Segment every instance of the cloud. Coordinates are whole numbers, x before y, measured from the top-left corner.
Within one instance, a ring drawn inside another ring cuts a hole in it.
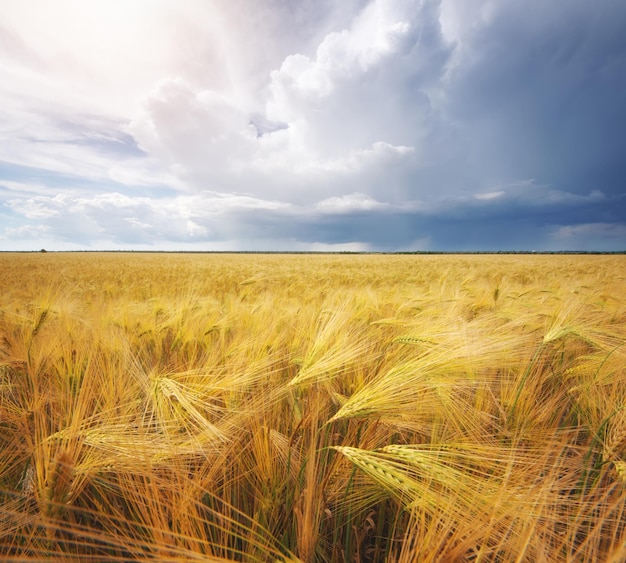
[[[169,163],[170,169],[184,180],[217,183],[220,178],[232,172],[236,162],[248,160],[251,156],[251,145],[256,136],[247,114],[226,97],[210,90],[197,91],[187,82],[179,78],[162,80],[144,102],[143,110],[130,124],[128,129],[143,150],[158,157],[161,161]]]
[[[135,2],[59,0],[54,6],[27,0],[11,6],[0,3],[0,193],[3,248],[40,237],[52,245],[164,248],[294,249],[335,248],[400,249],[543,248],[578,244],[618,246],[626,218],[623,203],[626,168],[623,91],[626,87],[626,5],[618,0],[607,0],[601,8],[581,0],[529,1],[523,4],[490,0],[320,0],[258,0],[253,9],[246,0],[184,0],[175,4],[161,0]]]
[[[263,197],[280,197],[293,203],[342,191],[349,194],[359,184],[360,190],[373,196],[389,189],[381,184],[385,177],[400,185],[416,166],[429,164],[438,159],[433,138],[439,125],[425,90],[443,70],[423,63],[426,59],[444,64],[448,51],[437,31],[437,11],[430,2],[421,3],[416,10],[414,2],[378,0],[369,4],[353,21],[349,28],[325,36],[312,56],[300,53],[287,56],[279,67],[269,74],[264,109],[235,102],[211,90],[204,90],[177,77],[162,81],[144,101],[142,110],[133,120],[129,129],[143,149],[169,163],[169,167],[197,189],[242,189]]]
[[[306,251],[319,252],[367,252],[371,250],[370,245],[360,242],[353,242],[332,244],[316,242],[306,246]]]
[[[555,236],[566,238],[584,236],[597,236],[597,235],[613,237],[617,238],[626,236],[626,225],[613,224],[609,223],[588,223],[577,225],[560,227]]]
[[[558,226],[552,235],[559,248],[570,250],[593,250],[600,247],[606,250],[621,251],[626,251],[626,222],[620,223],[600,223],[586,223],[574,225]]]
[[[174,244],[183,249],[197,242],[208,244],[236,238],[236,228],[239,223],[260,212],[289,213],[290,209],[286,203],[262,200],[242,194],[222,194],[209,192],[172,198],[134,197],[115,192],[97,194],[91,197],[60,194],[55,196],[38,196],[25,199],[12,199],[5,204],[14,216],[20,216],[29,221],[22,227],[5,229],[4,234],[0,234],[5,240],[14,238],[17,233],[35,233],[37,225],[29,222],[35,220],[43,227],[41,234],[64,241],[78,240],[87,241],[93,240],[108,241],[109,247],[124,245]],[[258,232],[254,232],[255,236],[263,235]]]
[[[492,200],[501,197],[505,195],[505,192],[501,190],[490,192],[489,192],[474,194],[474,198],[478,199],[479,200]]]
[[[117,192],[100,193],[90,197],[74,195],[40,196],[9,200],[5,207],[10,219],[0,237],[7,244],[27,235],[40,236],[32,245],[54,249],[77,240],[95,241],[104,248],[161,248],[184,250],[229,250],[264,249],[268,250],[363,249],[378,251],[403,250],[466,250],[529,249],[589,248],[601,244],[616,249],[623,238],[626,215],[621,211],[620,200],[594,193],[582,197],[559,193],[528,181],[501,191],[503,195],[489,198],[443,197],[433,202],[415,200],[394,204],[383,202],[359,192],[322,199],[312,204],[292,204],[277,200],[262,199],[249,194],[205,192],[156,198],[125,195]],[[607,220],[605,209],[607,199],[616,212]],[[541,193],[549,194],[544,200],[538,199]]]
[[[16,241],[20,241],[24,239],[31,240],[43,239],[48,237],[53,234],[48,226],[44,225],[25,225],[20,227],[14,228],[9,227],[5,229],[4,234],[0,236],[0,240]]]
[[[140,150],[133,137],[126,132],[123,121],[102,116],[84,115],[61,108],[54,107],[45,116],[32,109],[21,109],[9,104],[0,109],[0,164],[4,170],[0,181],[13,179],[25,175],[47,176],[51,179],[61,176],[75,179],[74,183],[98,181],[138,186],[169,185],[175,187],[180,185],[176,177],[162,168],[156,160]]]
[[[467,147],[465,167],[474,175],[474,181],[505,182],[531,174],[542,182],[576,193],[598,188],[607,193],[622,193],[626,162],[623,157],[624,131],[620,124],[626,122],[626,108],[618,100],[626,82],[626,42],[622,27],[626,19],[626,5],[616,0],[608,0],[600,9],[585,2],[511,2],[443,0],[441,21],[444,36],[456,45],[443,84],[446,94],[442,108],[457,124],[471,142]]]
[[[356,193],[337,197],[333,197],[320,201],[315,205],[316,209],[323,213],[348,213],[358,211],[367,211],[384,209],[390,207],[390,205],[375,200],[364,194]]]

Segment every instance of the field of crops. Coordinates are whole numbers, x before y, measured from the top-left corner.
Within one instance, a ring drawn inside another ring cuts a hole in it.
[[[626,256],[439,256],[0,253],[0,559],[74,561],[498,561],[623,561],[626,557]]]

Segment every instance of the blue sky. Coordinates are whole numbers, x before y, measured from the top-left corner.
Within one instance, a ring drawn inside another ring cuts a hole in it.
[[[0,0],[0,250],[90,250],[113,249],[190,250],[359,250],[368,251],[453,250],[626,250],[626,3],[621,0],[341,0],[19,0]]]

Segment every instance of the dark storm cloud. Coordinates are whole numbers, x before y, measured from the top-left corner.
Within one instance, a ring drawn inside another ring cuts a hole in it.
[[[365,244],[367,249],[379,251],[410,250],[545,250],[574,249],[588,250],[603,247],[608,250],[619,250],[626,230],[619,226],[626,224],[626,207],[623,196],[607,198],[598,193],[579,196],[547,190],[544,186],[517,186],[509,193],[493,196],[487,193],[487,199],[473,198],[440,201],[429,205],[411,204],[370,209],[350,210],[338,213],[289,208],[270,210],[260,213],[250,211],[229,213],[228,220],[246,239],[281,238],[305,244],[323,243],[327,245],[361,242]],[[535,198],[520,197],[521,188],[526,188],[524,196],[532,192]],[[578,224],[579,228],[566,227]]]
[[[495,180],[513,176],[532,177],[563,190],[582,194],[597,188],[605,193],[623,193],[626,174],[626,105],[622,102],[626,87],[626,3],[611,0],[598,4],[580,1],[566,2],[502,2],[497,4],[489,21],[473,28],[463,39],[466,55],[461,55],[458,66],[450,73],[448,112],[460,122],[471,141],[469,165]]]

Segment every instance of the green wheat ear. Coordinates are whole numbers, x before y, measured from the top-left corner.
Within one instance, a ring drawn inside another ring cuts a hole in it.
[[[613,461],[613,465],[615,469],[619,479],[624,486],[626,486],[626,462],[624,461],[619,460],[617,461]]]

